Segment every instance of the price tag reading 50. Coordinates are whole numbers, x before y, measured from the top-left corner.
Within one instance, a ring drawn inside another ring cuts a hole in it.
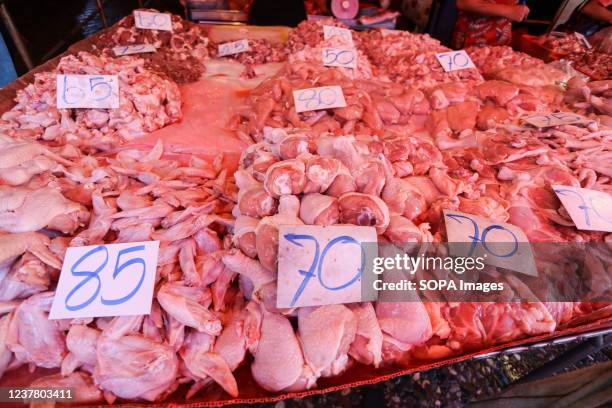
[[[56,103],[58,109],[73,108],[99,108],[103,109],[112,108],[119,108],[119,87],[117,75],[57,75],[57,96]]]
[[[322,60],[324,65],[326,66],[343,67],[356,69],[356,62],[357,58],[355,49],[329,48],[322,48]]]
[[[508,269],[533,276],[537,276],[537,270],[529,241],[523,231],[518,227],[511,224],[494,222],[482,217],[466,213],[455,211],[444,210],[444,216],[450,255],[460,257],[483,257],[485,264]]]
[[[361,279],[368,264],[362,243],[377,243],[376,230],[372,227],[341,226],[327,227],[300,225],[302,226],[282,226],[279,230],[279,253],[277,297],[277,307],[284,308],[358,302],[372,299],[362,299]]]
[[[144,11],[139,11],[134,11],[135,26],[136,28],[145,29],[169,31],[172,31],[172,24],[171,15],[167,13],[150,12]]]
[[[476,68],[473,62],[467,53],[463,49],[458,51],[454,51],[439,53],[436,54],[436,57],[445,71],[448,72],[460,70],[470,68]]]
[[[155,280],[159,245],[158,241],[102,245],[68,248],[65,257],[50,314],[51,319],[149,314],[150,311]]]

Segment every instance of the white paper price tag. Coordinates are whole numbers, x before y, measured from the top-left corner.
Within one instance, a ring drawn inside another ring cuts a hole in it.
[[[59,74],[57,77],[57,94],[56,103],[58,109],[73,108],[119,108],[119,85],[117,75],[63,75]]]
[[[550,127],[568,124],[583,123],[588,122],[588,119],[580,115],[574,113],[568,112],[559,112],[543,115],[533,115],[523,118],[524,121],[536,127],[542,128],[546,127]]]
[[[537,276],[537,270],[529,242],[523,231],[518,227],[511,224],[493,222],[483,217],[457,211],[444,210],[444,215],[450,254],[459,257],[483,257],[485,264],[508,269],[533,276]]]
[[[604,192],[588,189],[568,186],[552,185],[553,189],[577,227],[580,230],[601,231],[612,232],[612,196]]]
[[[346,107],[346,103],[341,86],[324,86],[326,87],[309,88],[293,91],[293,94],[296,112],[300,112],[325,109],[333,108]]]
[[[325,66],[340,67],[351,68],[355,69],[357,65],[357,55],[355,49],[327,48],[322,48],[322,61]]]
[[[337,37],[341,38],[344,43],[348,45],[353,45],[352,33],[349,29],[333,26],[325,25],[323,27],[324,39],[327,40],[333,37]]]
[[[66,253],[50,314],[52,319],[150,314],[155,279],[159,246],[159,241],[88,246],[82,247],[69,247]]]
[[[362,248],[361,243],[377,243],[376,230],[372,227],[342,226],[321,227],[299,225],[301,226],[280,226],[279,233],[277,307],[284,308],[358,302],[375,299],[362,299],[361,280],[367,264],[365,252]]]
[[[395,35],[399,35],[403,33],[405,31],[400,30],[386,29],[381,29],[381,34],[383,38],[388,36]]]
[[[581,41],[582,41],[585,46],[589,49],[593,48],[592,47],[592,46],[586,37],[582,34],[578,32],[574,32],[575,36]]]
[[[247,51],[250,49],[249,43],[247,39],[246,39],[220,44],[218,47],[218,56],[221,57],[229,55],[232,55]]]
[[[157,30],[172,31],[172,24],[171,15],[167,13],[163,13],[143,11],[137,11],[134,11],[135,28]]]
[[[437,52],[436,57],[443,68],[445,72],[449,72],[456,71],[471,68],[476,68],[473,62],[467,53],[463,50],[459,50],[457,51],[453,51],[438,53]]]
[[[130,55],[132,54],[147,53],[156,52],[156,47],[151,44],[135,44],[133,45],[121,46],[113,47],[113,51],[116,56]]]

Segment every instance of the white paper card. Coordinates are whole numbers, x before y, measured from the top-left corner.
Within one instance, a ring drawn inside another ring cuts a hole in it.
[[[580,230],[601,231],[612,232],[612,196],[604,192],[588,189],[568,186],[552,185],[553,189],[577,227]]]
[[[156,52],[156,47],[151,44],[135,44],[133,45],[121,46],[113,47],[113,51],[116,56],[130,55],[132,54],[147,53]]]
[[[238,40],[238,41],[223,43],[218,46],[218,56],[221,57],[236,54],[247,51],[250,49],[249,43],[247,39]]]
[[[459,50],[457,51],[453,51],[438,53],[437,52],[436,57],[443,68],[446,72],[456,71],[471,68],[476,68],[473,62],[465,50]]]
[[[517,226],[506,223],[497,223],[482,217],[457,211],[444,210],[444,216],[450,254],[459,257],[483,257],[485,264],[508,269],[533,276],[537,276],[537,270],[529,241],[523,231]]]
[[[574,35],[581,41],[582,41],[585,46],[589,49],[593,48],[592,47],[592,46],[586,37],[582,34],[578,32],[575,32]]]
[[[157,30],[172,31],[172,25],[171,14],[154,12],[142,11],[134,11],[135,26],[136,28]]]
[[[50,313],[50,319],[134,315],[150,314],[156,272],[159,246],[159,241],[142,242],[76,247],[68,247]]]
[[[326,87],[309,88],[293,91],[293,94],[296,112],[300,112],[333,108],[346,107],[346,103],[341,86],[324,86]]]
[[[57,91],[56,100],[57,108],[61,109],[70,108],[119,108],[119,84],[117,75],[65,75],[57,74]]]
[[[327,40],[333,37],[337,37],[341,38],[344,43],[352,46],[353,42],[351,30],[344,28],[333,26],[325,25],[323,27],[324,39]]]
[[[580,123],[584,123],[589,121],[588,119],[580,115],[574,113],[568,112],[559,112],[543,115],[533,115],[523,118],[524,121],[536,127],[540,128],[556,126],[568,124]]]
[[[357,65],[357,54],[354,48],[345,49],[339,48],[322,48],[322,61],[325,66],[340,67],[351,68],[355,69]]]
[[[377,242],[376,230],[372,227],[344,226],[331,226],[327,227],[299,225],[297,226],[280,226],[279,232],[277,299],[277,307],[284,308],[358,302],[375,299],[362,299],[361,279],[366,267],[366,256],[360,244],[368,242],[373,243]]]

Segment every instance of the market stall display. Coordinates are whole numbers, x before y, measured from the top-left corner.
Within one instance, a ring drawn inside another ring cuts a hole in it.
[[[209,39],[205,30],[172,15],[171,31],[138,28],[130,15],[98,38],[93,50],[63,57],[55,69],[36,74],[32,83],[17,92],[15,105],[0,115],[0,373],[3,384],[76,387],[80,403],[184,400],[227,402],[237,398],[275,398],[287,393],[308,392],[394,375],[532,339],[610,325],[611,303],[595,301],[610,292],[609,253],[592,252],[584,270],[572,276],[585,280],[589,294],[582,301],[466,302],[420,299],[410,302],[369,302],[288,308],[277,308],[278,231],[282,225],[349,225],[373,227],[380,243],[402,245],[447,242],[443,211],[455,210],[520,227],[531,243],[553,242],[610,243],[610,232],[580,230],[553,191],[553,184],[612,193],[612,99],[609,80],[587,82],[506,47],[473,48],[456,55],[429,36],[385,30],[352,32],[334,19],[300,23],[285,44],[264,39],[234,38],[247,48]],[[143,316],[104,316],[53,320],[48,317],[67,248],[153,240],[160,243],[151,313]],[[58,107],[57,101],[87,100],[87,91],[57,80],[61,75],[116,76],[119,91],[113,96],[110,82],[89,81],[89,88],[109,89],[103,100],[117,96],[118,107]],[[326,87],[341,93],[344,104],[332,107],[314,99]],[[117,55],[114,48],[145,44],[156,46],[154,52]],[[348,51],[356,65],[326,63],[330,48],[335,56]],[[506,300],[526,288],[510,280]],[[573,53],[576,43],[551,41],[551,45]],[[224,64],[240,64],[236,72],[223,72]],[[499,276],[499,271],[491,266],[482,276]],[[534,126],[534,114],[548,124]],[[440,53],[451,53],[446,67]],[[311,89],[310,99],[295,95]]]

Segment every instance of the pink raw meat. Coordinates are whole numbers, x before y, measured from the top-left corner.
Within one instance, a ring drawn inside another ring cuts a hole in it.
[[[194,155],[212,161],[222,153],[224,157],[223,166],[232,171],[237,167],[240,154],[246,147],[246,143],[238,139],[232,131],[228,129],[228,121],[234,114],[234,108],[244,103],[248,90],[235,86],[228,82],[222,82],[212,79],[204,79],[196,82],[180,85],[183,114],[183,121],[158,130],[138,139],[131,144],[122,148],[142,148],[153,147],[159,138],[163,140],[165,153],[171,152],[179,155]]]

